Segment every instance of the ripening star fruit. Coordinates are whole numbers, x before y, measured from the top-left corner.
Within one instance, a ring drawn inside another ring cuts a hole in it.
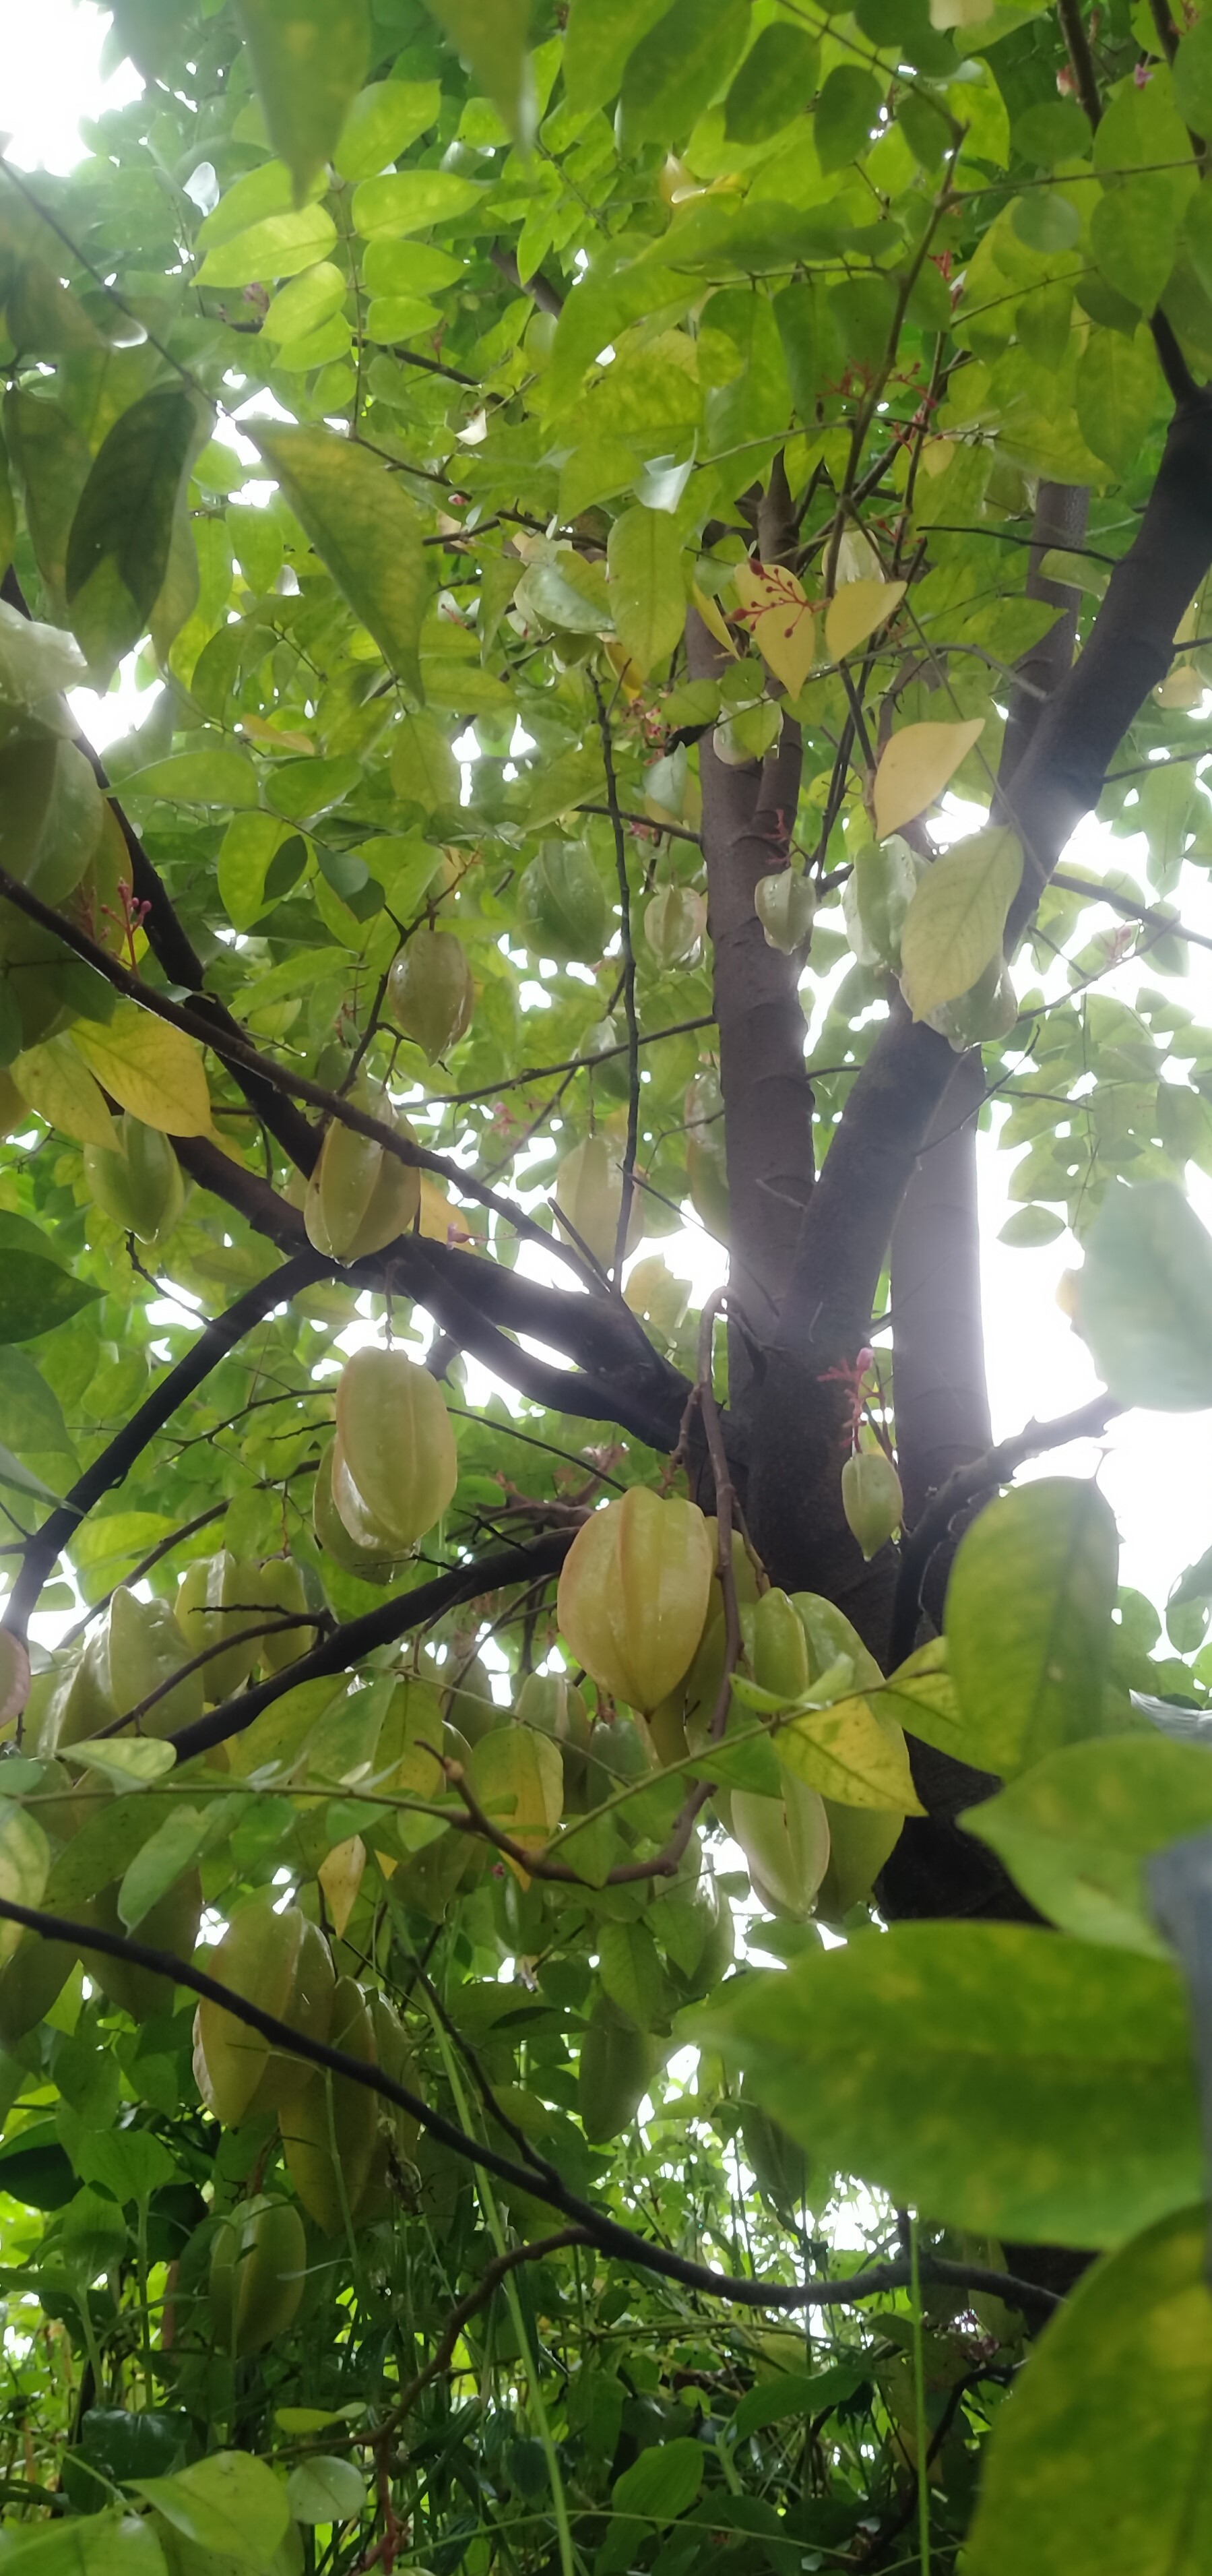
[[[244,1999],[311,2038],[327,2041],[333,2019],[334,1973],[326,1941],[296,1906],[275,1912],[272,1889],[262,1889],[233,1912],[227,1932],[208,1964],[210,1975]],[[194,2073],[204,2101],[224,2127],[237,2127],[250,2116],[296,2104],[315,2076],[315,2067],[272,2047],[267,2039],[214,2003],[206,1999],[198,2005],[194,2025]]]
[[[309,1240],[319,1252],[345,1265],[381,1249],[412,1227],[420,1206],[421,1171],[400,1161],[379,1144],[334,1120],[329,1126],[306,1189],[304,1219]],[[408,1121],[387,1113],[386,1120],[404,1140],[416,1141]],[[370,1095],[358,1096],[357,1105],[380,1117],[384,1107]]]
[[[553,1194],[556,1217],[565,1219],[570,1239],[586,1246],[604,1269],[610,1267],[614,1258],[622,1200],[622,1170],[616,1154],[601,1134],[594,1134],[571,1149],[560,1166]],[[628,1228],[628,1248],[643,1224],[638,1191],[632,1197]]]
[[[107,1999],[141,2024],[172,2011],[172,1979],[130,1961],[82,1946],[80,1955],[86,1974]],[[189,1870],[170,1887],[138,1925],[135,1937],[151,1946],[189,1959],[197,1941],[203,1890],[196,1870]],[[80,1919],[121,1937],[127,1928],[118,1914],[116,1882],[78,1907]]]
[[[745,1854],[755,1894],[772,1911],[801,1921],[809,1915],[829,1860],[829,1825],[820,1794],[784,1770],[780,1797],[733,1790],[730,1801],[732,1834]]]
[[[207,1659],[200,1669],[204,1695],[210,1704],[218,1704],[239,1689],[261,1657],[263,1638],[251,1633],[259,1624],[259,1568],[236,1560],[228,1550],[190,1565],[179,1588],[175,1606],[176,1619],[190,1658],[205,1653]]]
[[[660,889],[651,899],[644,914],[645,939],[658,967],[665,971],[691,963],[699,955],[707,921],[707,904],[704,896],[677,883]]]
[[[281,2110],[279,2120],[287,2168],[303,2208],[328,2235],[343,2233],[347,2217],[355,2220],[371,2181],[379,2135],[375,2093],[347,2077],[322,2073],[303,2095]],[[331,1999],[330,2044],[366,2065],[376,2063],[374,2031],[364,1996],[354,1979],[339,1978]]]
[[[299,2308],[305,2284],[307,2257],[305,2232],[297,2208],[289,2201],[258,2196],[221,2221],[212,2240],[209,2273],[209,2300],[214,2336],[219,2349],[238,2361],[263,2350],[289,2329]]]
[[[516,920],[519,939],[533,955],[550,958],[559,964],[598,962],[611,935],[612,919],[607,896],[589,850],[583,842],[551,840],[543,844],[538,855],[523,872],[517,887]]]
[[[760,879],[754,890],[754,903],[767,945],[786,955],[792,954],[808,940],[812,929],[816,905],[815,894],[807,878],[797,870],[787,867]]]
[[[771,1587],[741,1618],[754,1679],[761,1689],[772,1692],[788,1707],[800,1699],[809,1688],[809,1662],[806,1636],[791,1599],[783,1591]]]
[[[474,982],[463,943],[451,932],[419,928],[390,968],[386,1005],[396,1026],[419,1045],[431,1064],[439,1060],[462,1038],[470,1025],[474,1007]]]
[[[585,1697],[563,1674],[530,1674],[522,1686],[514,1706],[517,1722],[553,1739],[559,1746],[562,1757],[566,1790],[579,1788],[585,1777],[590,1740],[590,1724]]]
[[[677,1686],[693,1659],[707,1616],[713,1561],[712,1542],[706,1519],[695,1504],[637,1487],[591,1516],[578,1532],[561,1573],[557,1601],[558,1624],[574,1655],[601,1687],[634,1708],[648,1713]]]
[[[847,1460],[842,1470],[842,1500],[845,1519],[865,1558],[868,1562],[899,1528],[903,1512],[902,1488],[896,1469],[881,1449],[859,1451]]]
[[[277,1556],[247,1570],[256,1576],[252,1593],[271,1621],[277,1612],[295,1619],[309,1609],[301,1567],[289,1556]],[[310,1651],[317,1641],[317,1629],[309,1624],[276,1629],[269,1625],[257,1645],[257,1660],[268,1673],[277,1673]]]
[[[386,1551],[409,1552],[443,1514],[455,1491],[458,1469],[454,1437],[443,1397],[435,1378],[398,1349],[369,1346],[355,1352],[344,1367],[336,1394],[336,1440],[333,1464],[333,1498],[340,1517],[359,1546],[380,1546]]]
[[[143,1733],[162,1738],[201,1717],[203,1705],[203,1672],[196,1671],[174,1680],[193,1650],[186,1647],[171,1604],[160,1601],[143,1601],[126,1587],[119,1587],[112,1596],[105,1621],[92,1647],[105,1694],[116,1715],[124,1716],[151,1700],[138,1722]]]
[[[184,1181],[177,1157],[167,1137],[127,1113],[114,1123],[120,1140],[120,1151],[86,1144],[83,1154],[84,1174],[91,1198],[104,1214],[140,1241],[153,1246],[164,1241],[178,1220],[184,1204]]]
[[[403,1560],[401,1553],[373,1545],[361,1546],[351,1535],[337,1510],[333,1494],[333,1468],[336,1442],[330,1442],[322,1454],[317,1469],[313,1491],[313,1529],[318,1545],[343,1570],[370,1584],[381,1587],[396,1578]]]

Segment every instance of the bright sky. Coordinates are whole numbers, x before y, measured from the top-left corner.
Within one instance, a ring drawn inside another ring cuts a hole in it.
[[[996,1437],[1006,1436],[1030,1419],[1065,1412],[1096,1390],[1089,1358],[1056,1304],[1057,1281],[1077,1256],[1070,1237],[1037,1251],[1009,1250],[996,1239],[1012,1205],[1005,1192],[1013,1160],[988,1139],[980,1150],[987,1340]],[[92,0],[0,0],[0,117],[12,156],[25,169],[69,170],[82,153],[78,119],[136,97],[140,80],[127,62],[103,81],[99,62],[110,19]],[[1138,1413],[1112,1428],[1104,1445],[1102,1485],[1117,1514],[1124,1542],[1124,1577],[1161,1602],[1177,1574],[1212,1542],[1212,1455],[1201,1419]],[[128,684],[102,702],[78,692],[79,718],[100,747],[127,728],[139,704]],[[660,1245],[670,1263],[704,1289],[715,1282],[722,1264],[716,1248],[701,1233]],[[1194,949],[1182,998],[1201,1016],[1212,1019],[1212,955]],[[1193,870],[1194,890],[1183,889],[1183,916],[1199,929],[1212,932],[1212,885]],[[1090,1472],[1099,1454],[1090,1447],[1052,1455],[1034,1472]],[[1074,853],[1092,873],[1108,863],[1103,836],[1089,830]],[[1191,1167],[1191,1197],[1206,1221],[1212,1220],[1212,1184]],[[1107,987],[1130,1000],[1138,977],[1129,967]],[[1123,843],[1115,847],[1115,863],[1129,863]]]

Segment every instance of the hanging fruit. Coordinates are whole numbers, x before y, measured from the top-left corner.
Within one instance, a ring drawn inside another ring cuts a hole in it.
[[[1016,1023],[1019,1009],[1013,985],[1003,958],[996,956],[968,992],[927,1015],[927,1025],[946,1037],[954,1052],[962,1053],[972,1046],[1005,1038]]]
[[[824,1800],[830,1833],[830,1859],[818,1892],[816,1912],[826,1920],[840,1923],[854,1905],[867,1898],[899,1839],[905,1821],[903,1813],[846,1806],[832,1800]],[[872,1714],[887,1732],[895,1723],[881,1718],[878,1702],[870,1702]]]
[[[379,2135],[375,2094],[346,2076],[323,2074],[307,2091],[279,2114],[286,2166],[303,2207],[327,2235],[343,2234],[348,2220],[357,2221],[371,2177]],[[353,1978],[339,1978],[331,1997],[331,2045],[367,2066],[376,2064],[374,2033],[365,1997]]]
[[[463,942],[450,932],[420,928],[414,931],[390,970],[386,1007],[399,1030],[419,1045],[431,1064],[441,1059],[458,1043],[470,1026],[474,1007],[474,983]]]
[[[84,1178],[94,1203],[117,1224],[145,1244],[158,1247],[172,1231],[183,1209],[185,1193],[182,1171],[167,1136],[137,1120],[128,1112],[115,1121],[120,1151],[87,1144],[83,1151]]]
[[[595,1133],[573,1148],[561,1163],[552,1198],[557,1220],[564,1218],[570,1238],[585,1245],[605,1270],[613,1264],[622,1199],[622,1167],[603,1135]],[[633,1194],[628,1226],[628,1249],[643,1227],[638,1192]]]
[[[754,893],[755,908],[768,946],[789,956],[805,945],[811,936],[816,906],[815,893],[807,877],[791,867],[786,867],[759,880]]]
[[[469,1745],[474,1746],[482,1735],[507,1722],[508,1711],[498,1708],[493,1693],[491,1675],[480,1657],[474,1654],[458,1656],[453,1665],[453,1678],[448,1682],[446,1669],[441,1672],[440,1679],[445,1685],[442,1702],[443,1719],[457,1729]]]
[[[93,1647],[105,1696],[116,1715],[123,1716],[138,1708],[166,1683],[172,1683],[138,1721],[142,1732],[162,1738],[201,1717],[204,1698],[203,1671],[198,1670],[173,1683],[173,1677],[196,1649],[186,1647],[172,1605],[162,1601],[143,1601],[126,1587],[116,1589]]]
[[[173,1980],[127,1960],[82,1947],[80,1955],[87,1976],[106,1998],[140,2025],[172,2011]],[[141,1920],[136,1937],[150,1946],[189,1959],[197,1941],[202,1905],[202,1890],[197,1872],[191,1869],[175,1882]],[[79,1905],[79,1919],[112,1934],[123,1936],[127,1929],[118,1912],[116,1883]]]
[[[328,2040],[333,2015],[334,1975],[326,1941],[297,1906],[275,1909],[273,1888],[261,1889],[233,1913],[226,1933],[209,1963],[210,1975],[241,1997],[310,2038]],[[260,2034],[213,2002],[205,2000],[198,2005],[194,2025],[194,2073],[204,2101],[223,2126],[236,2128],[248,2117],[296,2103],[314,2080],[314,2066],[274,2049]]]
[[[209,2272],[209,2303],[216,2346],[235,2361],[262,2351],[290,2328],[301,2302],[307,2271],[306,2236],[297,2208],[289,2201],[259,2196],[241,2205],[232,2216],[221,2220],[212,2239]]]
[[[858,1451],[844,1463],[841,1480],[843,1509],[847,1523],[867,1562],[889,1541],[902,1522],[903,1496],[897,1471],[882,1449]]]
[[[731,1831],[745,1854],[755,1894],[770,1911],[799,1920],[807,1919],[827,1867],[829,1856],[829,1826],[820,1794],[784,1770],[780,1798],[735,1790],[731,1794]]]
[[[584,1694],[562,1674],[530,1674],[522,1685],[515,1704],[516,1723],[547,1736],[559,1746],[563,1765],[566,1801],[569,1793],[575,1794],[584,1782],[590,1741],[590,1722]]]
[[[604,1689],[640,1711],[650,1711],[673,1690],[689,1667],[702,1634],[708,1607],[712,1568],[712,1543],[707,1523],[697,1505],[637,1487],[596,1513],[578,1532],[560,1575],[557,1605],[558,1624],[575,1657]]]
[[[379,1144],[334,1120],[328,1128],[304,1198],[304,1220],[309,1240],[320,1253],[345,1265],[383,1248],[413,1226],[421,1203],[421,1171],[404,1163]],[[393,1114],[383,1098],[364,1092],[356,1096],[357,1106],[382,1119],[407,1141],[416,1142],[414,1132],[406,1119]]]
[[[228,1550],[190,1565],[178,1591],[174,1613],[190,1657],[205,1654],[207,1659],[200,1669],[205,1700],[215,1705],[233,1694],[247,1679],[259,1657],[261,1638],[245,1633],[257,1627],[259,1568],[237,1561]]]
[[[600,960],[610,937],[612,918],[608,900],[590,851],[583,841],[546,841],[517,883],[516,934],[523,945],[534,955],[565,965],[573,962],[593,964]]]
[[[759,1687],[779,1697],[786,1706],[793,1706],[809,1688],[809,1664],[806,1638],[792,1601],[782,1590],[771,1587],[742,1618],[752,1675]]]
[[[695,962],[700,954],[707,923],[707,902],[703,895],[679,884],[672,884],[660,890],[651,898],[644,915],[644,931],[648,946],[659,968],[666,971]]]
[[[337,1510],[333,1494],[333,1473],[335,1442],[330,1442],[321,1455],[313,1488],[313,1529],[318,1544],[341,1570],[377,1587],[382,1587],[396,1579],[404,1560],[403,1555],[372,1544],[361,1546],[351,1535]]]
[[[337,1389],[333,1497],[340,1516],[356,1543],[405,1552],[411,1550],[443,1514],[456,1489],[458,1466],[454,1437],[440,1388],[432,1375],[397,1348],[370,1346],[355,1352],[345,1364]]]
[[[857,962],[867,968],[899,969],[901,934],[911,900],[928,863],[917,857],[904,840],[895,835],[881,845],[870,843],[856,850],[850,875],[843,889],[842,905],[847,937]]]
[[[254,1576],[252,1595],[270,1619],[276,1611],[298,1619],[309,1607],[302,1570],[292,1557],[278,1556],[247,1570]],[[318,1630],[312,1625],[276,1629],[269,1625],[257,1644],[257,1662],[269,1673],[281,1671],[310,1651],[317,1641]]]

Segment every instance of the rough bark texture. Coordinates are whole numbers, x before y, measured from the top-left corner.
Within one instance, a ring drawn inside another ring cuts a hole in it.
[[[982,1320],[976,1168],[977,1119],[986,1093],[979,1049],[959,1059],[913,1174],[892,1238],[892,1298],[897,1449],[908,1525],[916,1523],[929,1495],[958,1466],[986,1453],[992,1441]]]

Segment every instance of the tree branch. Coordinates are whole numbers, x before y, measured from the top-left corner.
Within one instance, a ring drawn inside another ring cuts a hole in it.
[[[689,2289],[758,2309],[845,2305],[911,2285],[909,2261],[885,2263],[845,2280],[811,2280],[790,2284],[722,2274],[691,2261],[625,2227],[572,2192],[549,2162],[523,2167],[462,2130],[424,2100],[379,2068],[313,2037],[267,2013],[201,1969],[171,1952],[92,1926],[0,1898],[0,1917],[46,1938],[143,1967],[213,2003],[266,2040],[271,2047],[356,2084],[407,2113],[440,2144],[508,2186],[555,2207],[606,2254],[633,2263]],[[1024,2307],[1051,2308],[1059,2303],[1052,2295],[1012,2276],[983,2267],[928,2260],[919,2264],[920,2277],[991,2292]]]
[[[250,1288],[221,1315],[206,1323],[188,1353],[164,1376],[127,1423],[86,1470],[26,1546],[22,1566],[5,1610],[3,1626],[11,1633],[24,1638],[30,1616],[56,1558],[98,1500],[123,1480],[136,1460],[181,1404],[202,1384],[248,1330],[303,1289],[328,1275],[331,1265],[309,1252],[299,1254]]]
[[[1070,1413],[1044,1424],[1032,1419],[1019,1434],[1000,1443],[981,1457],[956,1469],[932,1497],[915,1526],[902,1543],[888,1668],[894,1670],[912,1652],[916,1636],[922,1589],[933,1553],[944,1541],[957,1514],[1009,1482],[1026,1460],[1083,1438],[1097,1438],[1126,1408],[1104,1392]]]
[[[1057,0],[1058,17],[1068,53],[1078,98],[1093,128],[1097,128],[1101,118],[1101,104],[1094,65],[1081,9],[1081,0]]]

